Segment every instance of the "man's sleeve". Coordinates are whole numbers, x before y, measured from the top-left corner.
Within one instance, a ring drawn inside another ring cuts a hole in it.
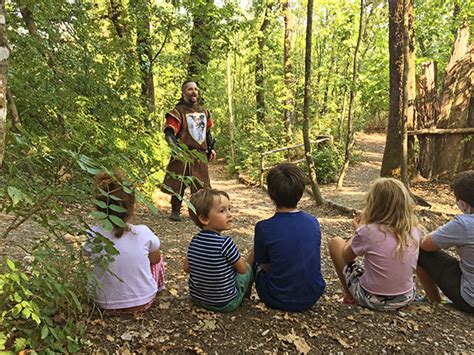
[[[264,236],[261,229],[261,227],[258,222],[255,227],[254,246],[254,261],[261,264],[266,264],[270,263],[270,261],[267,250],[266,249],[264,243]]]
[[[431,237],[436,246],[445,249],[454,246],[462,245],[466,243],[466,241],[464,237],[467,233],[465,224],[464,224],[459,216],[456,216],[450,221],[435,231],[431,233]]]
[[[165,129],[168,128],[172,128],[176,136],[179,131],[181,126],[181,121],[179,112],[175,109],[172,110],[165,115],[166,122],[165,123]]]
[[[213,125],[213,123],[210,112],[207,109],[206,111],[207,121],[207,125],[206,130],[209,130]]]

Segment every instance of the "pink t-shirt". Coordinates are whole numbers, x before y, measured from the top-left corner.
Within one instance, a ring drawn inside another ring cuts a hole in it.
[[[356,230],[356,234],[352,241],[351,247],[355,254],[359,256],[364,256],[365,271],[360,280],[360,285],[367,291],[376,295],[384,295],[388,296],[405,294],[414,288],[413,275],[416,268],[419,250],[419,241],[422,233],[416,228],[412,231],[412,235],[418,243],[413,243],[405,249],[401,257],[397,255],[396,250],[398,245],[396,237],[390,232],[381,230],[381,225],[373,224],[368,225],[363,225]]]
[[[103,253],[95,254],[92,251],[92,241],[99,232],[102,235],[114,243],[114,247],[121,253],[115,257],[113,262],[109,264],[109,271],[104,271],[99,265],[95,265],[94,272],[97,278],[97,282],[94,299],[99,306],[104,309],[120,309],[138,306],[146,304],[154,298],[157,292],[157,284],[151,273],[150,262],[148,255],[152,252],[158,250],[160,246],[160,242],[157,236],[145,225],[133,225],[129,224],[131,230],[125,232],[120,238],[116,238],[110,233],[103,230],[98,226],[94,227],[87,231],[88,241],[83,248],[91,254],[94,261]]]

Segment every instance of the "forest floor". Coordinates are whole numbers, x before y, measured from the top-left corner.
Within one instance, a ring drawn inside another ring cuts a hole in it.
[[[159,236],[166,265],[166,290],[159,295],[150,310],[142,314],[122,316],[100,315],[87,319],[88,329],[86,336],[89,345],[84,350],[88,353],[115,353],[122,354],[154,352],[204,354],[254,353],[258,354],[342,352],[405,352],[414,353],[473,352],[474,318],[445,305],[433,306],[423,303],[415,303],[397,312],[389,313],[376,312],[356,306],[341,304],[342,292],[327,250],[327,241],[334,236],[351,237],[351,217],[328,206],[315,207],[308,196],[304,196],[299,207],[317,217],[322,227],[322,271],[327,284],[326,292],[311,310],[301,313],[290,313],[269,309],[259,302],[254,290],[251,299],[246,299],[237,311],[227,314],[218,314],[193,306],[188,297],[187,277],[182,270],[182,260],[185,255],[189,241],[198,230],[184,211],[183,221],[178,223],[168,220],[169,206],[165,197],[157,196],[159,211],[157,216],[139,211],[133,222],[146,224]],[[246,186],[229,176],[223,164],[212,163],[210,170],[213,187],[227,191],[231,197],[233,220],[233,228],[227,233],[233,237],[243,256],[248,255],[252,247],[255,222],[273,216],[274,208],[266,193],[257,187]],[[371,180],[379,176],[385,136],[381,134],[361,134],[356,137],[357,162],[350,167],[343,190],[336,192],[333,185],[321,186],[324,197],[352,208],[360,208]],[[433,204],[431,208],[418,208],[425,229],[430,230],[450,219],[457,212],[448,185],[440,183],[417,182],[412,188],[414,192]]]

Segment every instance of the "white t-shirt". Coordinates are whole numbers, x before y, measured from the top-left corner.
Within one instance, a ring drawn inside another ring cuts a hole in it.
[[[462,273],[461,280],[461,288],[460,292],[463,299],[470,305],[474,307],[474,214],[462,214],[455,217],[450,221],[431,234],[433,243],[444,250],[452,246],[456,247],[460,260],[459,265]]]
[[[104,270],[101,266],[96,263],[94,268],[94,272],[97,278],[97,284],[94,288],[94,300],[102,309],[120,309],[138,306],[146,304],[154,298],[157,292],[157,283],[153,278],[151,273],[150,262],[148,256],[151,252],[158,250],[160,246],[160,241],[156,235],[145,225],[133,225],[129,224],[130,230],[125,232],[120,238],[117,238],[110,233],[105,231],[99,226],[93,227],[86,232],[89,240],[84,244],[84,249],[91,254],[94,261],[97,262],[102,253],[96,254],[92,252],[92,242],[98,233],[113,242],[115,247],[121,254],[116,255],[114,261],[109,264],[108,270]]]

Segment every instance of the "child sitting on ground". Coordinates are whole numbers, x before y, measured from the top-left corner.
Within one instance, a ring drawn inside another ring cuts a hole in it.
[[[249,261],[253,266],[256,288],[259,298],[269,307],[289,311],[297,312],[307,310],[313,306],[324,292],[325,282],[322,276],[320,255],[321,235],[319,223],[315,217],[297,209],[297,205],[302,196],[305,189],[305,178],[301,169],[290,163],[282,163],[270,170],[267,177],[268,193],[275,205],[276,211],[273,217],[259,222],[255,225],[254,248],[254,253],[249,257]]]
[[[413,301],[416,293],[413,278],[417,263],[419,243],[421,233],[417,227],[418,222],[414,213],[414,203],[408,191],[400,181],[392,178],[379,178],[374,181],[365,197],[365,204],[362,214],[354,219],[355,235],[347,242],[339,237],[332,238],[329,243],[329,251],[339,278],[344,290],[344,296],[343,303],[356,304],[376,310],[396,310],[405,306]],[[359,256],[363,256],[364,263],[354,260]]]
[[[460,173],[455,176],[452,185],[457,204],[463,214],[456,216],[449,222],[423,238],[418,263],[417,274],[430,302],[439,303],[441,299],[438,287],[453,303],[454,307],[468,313],[474,314],[474,169]],[[456,247],[459,260],[442,251],[453,246]]]
[[[132,217],[135,207],[135,196],[133,192],[129,193],[123,188],[125,181],[123,174],[119,171],[115,171],[113,176],[103,173],[99,174],[95,179],[96,200],[101,201],[96,204],[97,210],[110,216],[115,216],[125,223],[122,228],[115,224],[111,232],[106,231],[99,225],[93,227],[86,231],[88,238],[84,248],[88,254],[92,255],[95,264],[94,271],[96,278],[96,284],[92,285],[94,290],[93,300],[104,310],[111,310],[129,313],[145,311],[151,306],[157,293],[165,288],[164,283],[164,270],[163,259],[160,253],[160,240],[146,225],[134,225],[126,222]],[[119,253],[110,264],[105,268],[99,263],[104,252],[94,253],[94,240],[99,234],[111,241]]]
[[[202,189],[192,195],[190,201],[196,210],[189,209],[190,217],[201,230],[198,234],[193,237],[188,248],[187,256],[184,260],[183,267],[184,271],[189,274],[189,285],[190,297],[194,303],[207,309],[220,312],[231,312],[238,308],[245,294],[249,290],[252,280],[251,268],[240,254],[234,242],[229,236],[221,236],[221,232],[231,229],[231,219],[229,195],[225,192],[214,189]]]

